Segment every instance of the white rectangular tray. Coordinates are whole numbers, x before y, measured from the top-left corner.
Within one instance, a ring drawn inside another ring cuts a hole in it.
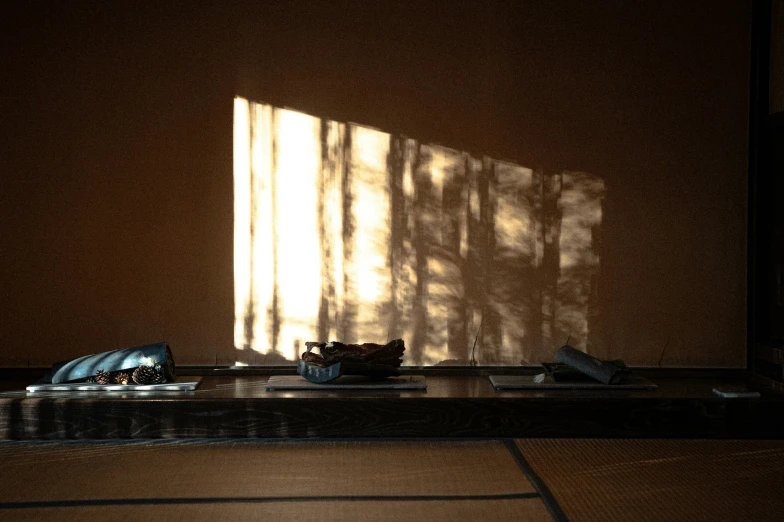
[[[26,391],[31,392],[84,391],[109,392],[162,391],[192,391],[197,388],[201,380],[200,377],[187,382],[176,382],[160,384],[143,385],[133,384],[124,385],[118,384],[76,383],[48,384],[38,383],[27,386]]]
[[[543,378],[539,375],[516,376],[514,375],[492,375],[488,377],[496,390],[553,389],[563,389],[600,390],[604,391],[611,390],[653,390],[657,389],[657,385],[646,379],[641,377],[630,377],[628,381],[622,384],[607,385],[599,382],[584,381],[582,382],[556,382],[549,375]]]
[[[342,376],[330,382],[319,384],[310,382],[300,375],[285,375],[281,376],[270,376],[265,389],[273,391],[278,390],[406,390],[426,390],[427,386],[425,377],[421,375],[410,375],[390,377],[379,380],[369,380],[365,377],[349,375]]]

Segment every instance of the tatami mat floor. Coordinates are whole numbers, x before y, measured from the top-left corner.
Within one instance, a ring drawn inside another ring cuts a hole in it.
[[[0,442],[0,520],[79,520],[117,518],[128,520],[217,520],[221,519],[274,520],[606,520],[782,520],[784,500],[778,500],[784,484],[776,470],[784,469],[784,443],[760,441],[628,440],[406,440],[276,441],[211,439],[166,441]]]
[[[784,521],[784,441],[742,440],[603,439],[521,439],[516,442],[529,463],[557,500],[569,520],[637,521]]]

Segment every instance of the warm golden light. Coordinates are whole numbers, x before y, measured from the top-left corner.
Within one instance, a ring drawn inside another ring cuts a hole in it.
[[[238,364],[266,364],[297,360],[305,341],[383,342],[388,338],[404,338],[407,347],[405,364],[467,364],[480,321],[484,321],[475,356],[479,364],[533,364],[549,359],[571,332],[573,345],[585,348],[596,313],[596,277],[599,265],[598,240],[604,186],[600,179],[582,172],[545,173],[489,158],[476,159],[460,151],[421,143],[360,125],[340,123],[237,98],[235,102],[234,141],[235,225],[234,232],[235,304],[235,343]]]
[[[250,144],[250,106],[247,100],[237,98],[234,103],[234,265],[235,309],[235,322],[234,339],[235,347],[242,349],[250,348],[246,344],[245,317],[252,306],[251,267],[252,262],[251,249],[253,238],[251,231],[251,194],[252,196],[250,158],[252,150]]]

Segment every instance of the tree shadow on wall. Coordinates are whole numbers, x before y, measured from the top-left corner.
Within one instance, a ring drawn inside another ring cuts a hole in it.
[[[475,362],[482,365],[536,364],[549,359],[570,333],[575,344],[590,349],[591,330],[599,316],[596,287],[599,270],[603,180],[583,172],[544,172],[489,158],[476,158],[460,151],[320,118],[315,138],[320,165],[315,186],[299,186],[300,191],[313,191],[311,200],[316,201],[314,243],[301,244],[302,255],[319,256],[320,286],[312,317],[303,319],[287,312],[298,295],[278,295],[277,266],[290,260],[273,259],[271,273],[252,275],[272,279],[265,287],[273,290],[248,306],[245,315],[237,319],[245,324],[246,342],[237,352],[237,361],[247,364],[278,364],[290,362],[300,354],[295,350],[288,356],[278,350],[280,329],[288,323],[302,325],[301,341],[338,339],[345,342],[379,342],[386,337],[405,339],[407,347],[404,365],[469,364],[476,339]],[[274,311],[266,320],[267,339],[253,338],[250,332],[260,332],[258,310]],[[269,140],[295,139],[273,133]],[[279,227],[274,212],[269,226]]]

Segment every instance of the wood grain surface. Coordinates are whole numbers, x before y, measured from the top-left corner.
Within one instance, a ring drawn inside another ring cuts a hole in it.
[[[495,391],[486,377],[428,377],[428,391],[292,391],[278,392],[265,390],[267,377],[205,377],[199,391],[184,393],[149,392],[106,394],[83,392],[32,394],[21,391],[0,393],[0,439],[172,438],[195,437],[252,437],[275,438],[361,437],[783,437],[784,400],[775,397],[758,400],[725,400],[712,395],[712,387],[729,382],[714,379],[658,380],[659,390],[611,392],[568,390],[542,391]]]

